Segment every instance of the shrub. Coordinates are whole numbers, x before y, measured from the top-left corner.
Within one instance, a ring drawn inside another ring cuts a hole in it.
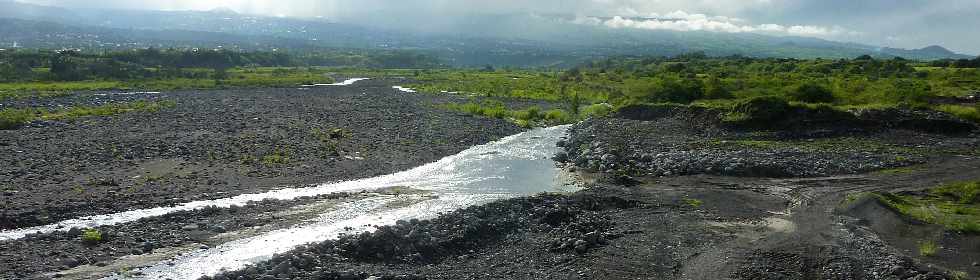
[[[531,121],[536,120],[541,118],[540,111],[539,107],[534,106],[527,109],[514,112],[514,118],[520,120]]]
[[[4,130],[15,129],[23,125],[28,122],[33,118],[33,114],[30,110],[22,109],[5,109],[0,111],[0,130]]]
[[[93,245],[102,242],[103,238],[103,236],[101,232],[97,229],[87,229],[82,232],[82,233],[81,237],[83,242],[87,244]]]
[[[809,103],[830,103],[835,101],[832,91],[821,85],[813,83],[806,83],[799,86],[789,94],[790,99],[794,101]]]
[[[757,125],[765,125],[778,120],[786,115],[790,109],[790,105],[785,99],[775,96],[763,96],[743,100],[736,102],[728,113],[724,117],[724,121],[738,124]]]
[[[929,256],[934,256],[938,251],[938,245],[933,241],[925,241],[918,244],[919,250],[920,255],[928,257]]]
[[[666,77],[659,80],[655,88],[655,92],[650,96],[652,101],[657,102],[689,103],[694,101],[703,97],[704,93],[704,84],[698,79],[681,79],[670,77]]]
[[[613,107],[609,104],[605,103],[595,104],[583,107],[579,113],[583,118],[594,117],[600,117],[605,116],[609,114],[613,111]]]
[[[573,121],[572,116],[564,110],[558,109],[555,109],[544,112],[544,118],[549,121],[553,123],[569,123]]]

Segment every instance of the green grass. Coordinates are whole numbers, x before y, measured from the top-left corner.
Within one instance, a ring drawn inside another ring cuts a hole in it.
[[[903,195],[887,193],[876,193],[875,197],[889,207],[905,215],[922,222],[940,225],[950,230],[972,234],[980,234],[980,200],[977,199],[980,192],[980,182],[974,181],[972,182],[962,182],[947,184],[934,188],[922,195]]]
[[[132,102],[116,103],[97,106],[78,106],[65,109],[55,110],[41,108],[17,109],[11,108],[0,110],[0,129],[8,130],[17,128],[32,121],[39,120],[52,120],[69,121],[84,117],[97,116],[108,116],[121,114],[131,112],[155,112],[165,108],[175,106],[174,101],[159,101],[155,102],[139,101]]]
[[[444,109],[461,112],[471,115],[502,119],[506,119],[522,127],[530,127],[542,125],[546,125],[567,124],[575,121],[579,118],[573,116],[566,111],[559,109],[555,109],[544,111],[541,108],[534,106],[518,110],[513,110],[506,108],[502,102],[496,101],[485,101],[482,103],[469,102],[460,104],[453,103],[442,105]]]
[[[23,98],[32,96],[43,97],[59,96],[71,91],[126,90],[151,90],[158,91],[200,89],[281,87],[295,87],[303,84],[320,83],[333,83],[334,79],[326,75],[325,71],[301,68],[284,68],[269,67],[263,68],[232,69],[228,71],[228,79],[216,80],[212,78],[172,78],[142,79],[121,81],[117,80],[59,81],[20,82],[0,83],[0,100],[12,98]],[[192,72],[196,71],[205,72],[205,76],[214,71],[209,69],[185,69],[184,71]]]
[[[0,111],[0,130],[5,130],[14,129],[19,127],[27,123],[35,118],[35,115],[32,110],[26,109],[5,109]]]
[[[913,167],[901,167],[899,168],[894,168],[881,170],[876,172],[876,173],[883,174],[906,174],[911,173],[917,170],[917,168]]]
[[[686,198],[682,200],[685,204],[693,208],[698,208],[702,206],[704,201],[697,199]]]
[[[273,152],[262,157],[262,163],[266,165],[282,165],[290,163],[290,158],[288,150],[279,148],[276,148]]]
[[[960,203],[965,204],[973,204],[980,203],[980,181],[973,182],[963,182],[948,184],[932,190],[933,195],[942,196],[955,199]]]
[[[953,105],[940,105],[935,107],[936,110],[948,113],[965,120],[970,121],[977,123],[980,123],[980,105],[975,106]]]
[[[920,256],[928,257],[936,255],[938,253],[939,247],[937,243],[933,241],[923,241],[918,244],[918,248]]]

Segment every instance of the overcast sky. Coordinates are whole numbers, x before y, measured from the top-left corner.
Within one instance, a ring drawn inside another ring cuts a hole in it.
[[[598,25],[617,28],[665,29],[682,31],[701,30],[717,32],[749,32],[782,35],[806,36],[884,46],[918,48],[936,44],[967,54],[980,54],[980,0],[318,0],[170,0],[148,1],[124,0],[20,0],[24,2],[71,7],[104,7],[130,9],[203,10],[225,7],[244,13],[310,17],[320,16],[341,21],[356,21],[367,16],[394,18],[404,17],[411,20],[459,17],[469,14],[513,13],[536,14],[566,14],[579,16],[571,23]]]

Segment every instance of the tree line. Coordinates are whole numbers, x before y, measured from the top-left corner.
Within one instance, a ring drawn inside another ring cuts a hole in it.
[[[426,55],[402,51],[331,51],[295,54],[284,52],[247,52],[227,50],[197,49],[161,49],[150,48],[120,51],[108,51],[97,53],[88,53],[75,50],[24,50],[0,52],[0,81],[6,82],[17,81],[71,81],[100,79],[111,80],[124,80],[154,78],[209,78],[201,75],[219,75],[229,68],[242,67],[289,67],[312,66],[342,66],[376,68],[428,68],[442,66],[438,60]],[[187,71],[196,68],[214,69],[209,74],[199,71]]]

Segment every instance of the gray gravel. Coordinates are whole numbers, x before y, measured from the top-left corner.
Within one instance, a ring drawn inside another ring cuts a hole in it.
[[[878,170],[908,166],[924,162],[934,147],[950,137],[907,131],[891,131],[858,133],[822,138],[783,139],[776,135],[757,132],[740,132],[707,125],[696,125],[682,119],[668,118],[646,121],[612,118],[589,119],[574,126],[565,140],[559,143],[565,150],[556,156],[556,160],[585,170],[639,176],[669,176],[699,174],[768,177],[813,177],[862,173]]]

